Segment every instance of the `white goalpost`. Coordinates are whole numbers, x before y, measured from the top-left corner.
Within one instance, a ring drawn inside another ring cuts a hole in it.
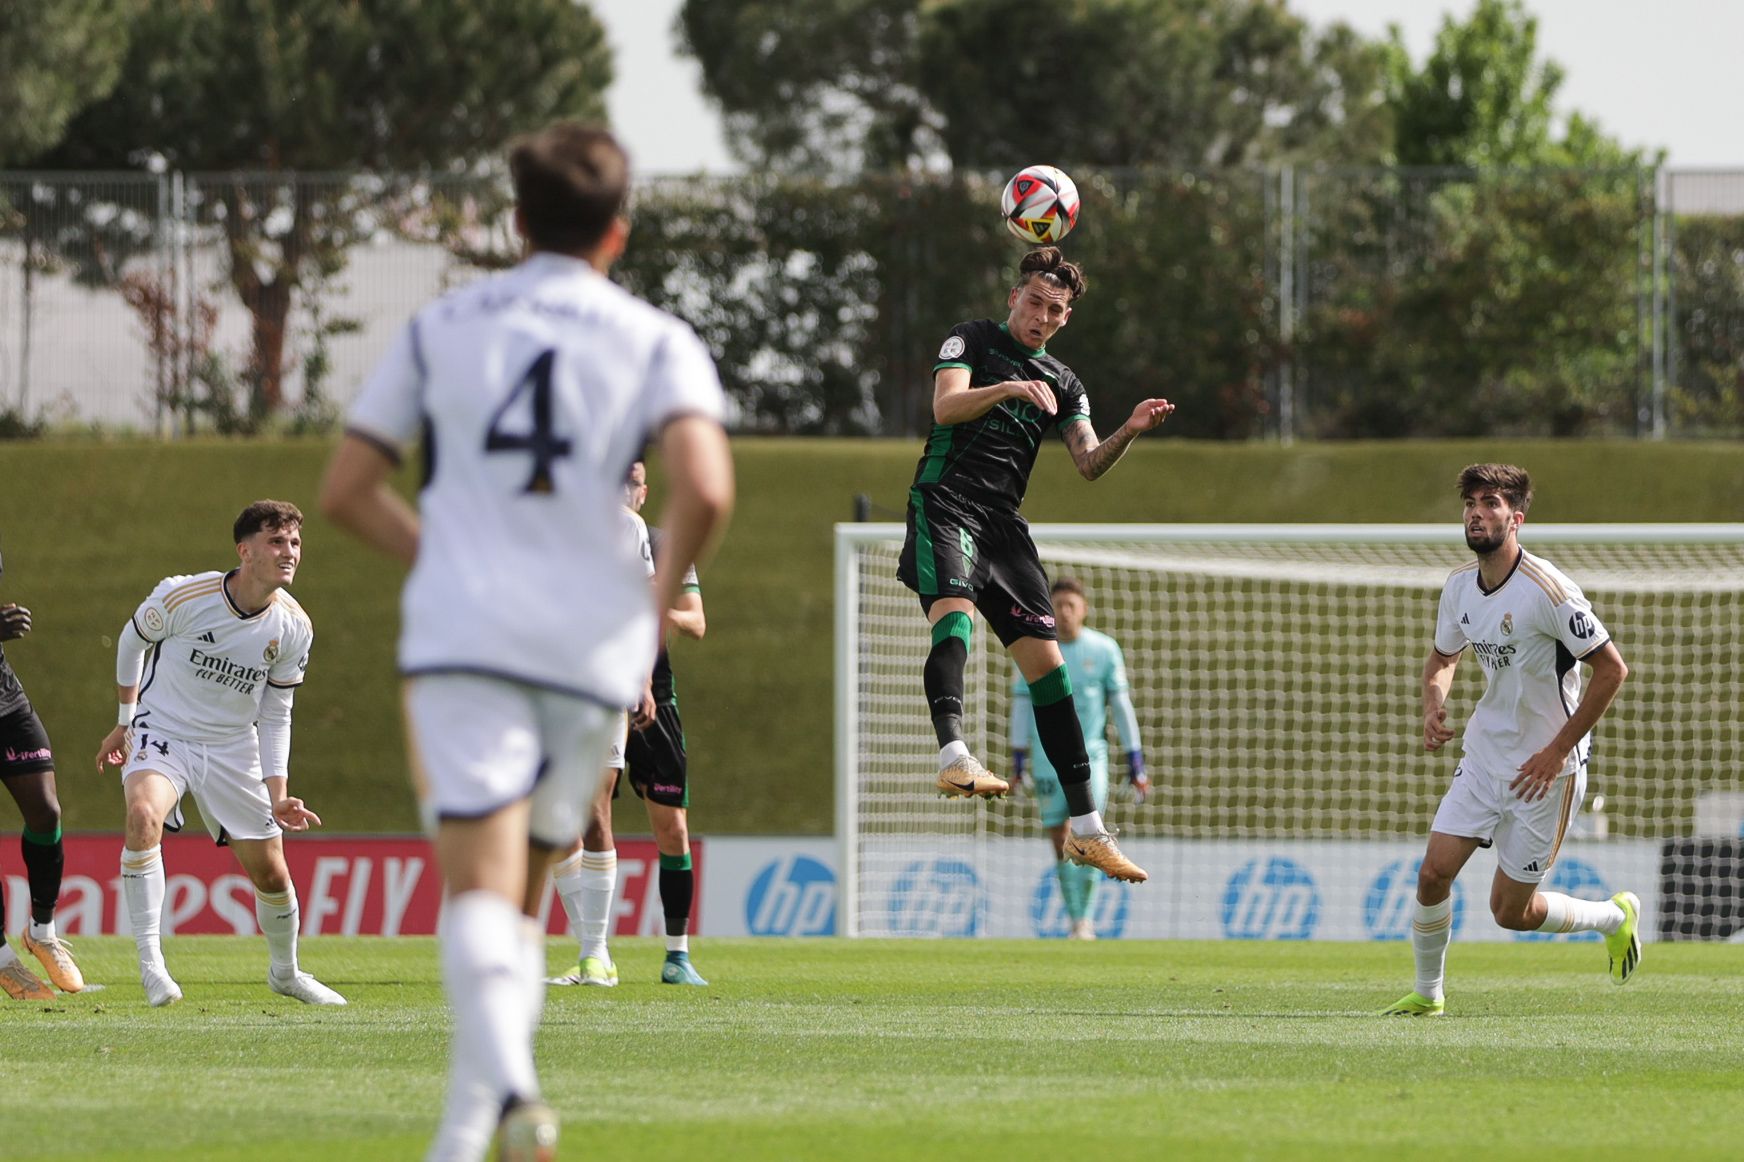
[[[1152,874],[1148,885],[1102,884],[1093,920],[1102,937],[1404,939],[1421,845],[1459,754],[1457,743],[1433,755],[1422,748],[1418,686],[1441,587],[1451,569],[1471,559],[1455,523],[1431,525],[1034,525],[1031,530],[1049,575],[1074,574],[1089,592],[1090,624],[1121,643],[1154,789],[1147,804],[1131,802],[1118,743],[1110,735],[1110,812],[1124,850]],[[1744,525],[1525,525],[1521,543],[1554,562],[1583,588],[1632,670],[1623,692],[1594,735],[1586,802],[1546,886],[1595,899],[1626,887],[1642,897],[1646,938],[1725,936],[1730,908],[1744,930],[1744,806],[1738,662],[1744,643]],[[869,936],[1059,936],[1067,926],[1035,803],[1024,795],[993,802],[942,801],[933,789],[937,752],[920,680],[930,638],[916,599],[895,577],[904,528],[890,523],[836,526],[835,753],[842,933]],[[967,676],[965,724],[971,749],[997,774],[1008,774],[1012,665],[986,623],[977,617]],[[1511,939],[1487,915],[1492,857],[1480,852],[1455,889],[1456,931],[1460,939]],[[1483,683],[1469,658],[1456,676],[1449,717],[1462,726]]]

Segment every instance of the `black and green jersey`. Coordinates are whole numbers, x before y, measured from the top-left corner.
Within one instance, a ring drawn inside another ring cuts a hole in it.
[[[28,705],[28,701],[18,679],[5,658],[4,650],[0,648],[0,715]],[[3,572],[3,563],[0,563],[0,572]]]
[[[675,681],[673,676],[667,649],[663,647],[659,650],[651,676],[653,697],[658,705],[677,705]],[[682,580],[682,592],[700,592],[700,583],[693,565]],[[660,545],[661,533],[659,529],[649,528],[650,551],[657,557]]]
[[[1090,419],[1086,389],[1070,369],[1043,349],[1030,349],[1013,338],[1004,324],[985,319],[955,325],[940,350],[933,371],[957,366],[970,370],[970,387],[982,387],[1010,380],[1040,380],[1052,387],[1059,410],[1052,416],[1025,400],[1006,400],[977,419],[953,425],[934,424],[913,483],[917,487],[939,488],[984,507],[1016,510],[1022,502],[1043,436],[1052,428],[1064,429],[1078,420]]]

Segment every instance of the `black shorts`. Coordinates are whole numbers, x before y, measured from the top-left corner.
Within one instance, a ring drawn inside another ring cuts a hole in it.
[[[688,808],[687,758],[683,730],[676,702],[657,704],[655,721],[644,730],[630,730],[625,749],[625,773],[635,793],[642,799],[675,808]]]
[[[0,778],[54,769],[54,764],[50,742],[46,731],[31,705],[27,702],[13,710],[0,716]]]
[[[919,596],[922,609],[928,611],[938,599],[954,597],[971,600],[1007,648],[1021,638],[1057,639],[1048,581],[1024,518],[1014,512],[997,513],[937,491],[912,487],[907,516],[907,531],[898,569],[898,578]]]

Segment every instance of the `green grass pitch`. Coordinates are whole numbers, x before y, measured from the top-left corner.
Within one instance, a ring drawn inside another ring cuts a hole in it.
[[[537,1051],[547,1095],[564,1118],[564,1158],[735,1159],[1379,1159],[1738,1158],[1744,1144],[1744,949],[1723,945],[1650,945],[1638,980],[1611,987],[1599,946],[1454,945],[1448,1017],[1438,1020],[1383,1019],[1371,1014],[1410,989],[1410,952],[1402,944],[702,941],[695,958],[714,986],[696,991],[658,985],[658,943],[627,939],[614,945],[625,983],[616,990],[551,989]],[[77,941],[88,976],[110,987],[46,1005],[0,1002],[0,1155],[9,1160],[410,1159],[420,1157],[441,1104],[447,1025],[431,939],[320,939],[305,944],[304,964],[351,997],[347,1010],[311,1010],[268,993],[259,939],[173,938],[165,949],[187,999],[166,1011],[146,1008],[125,937]],[[569,947],[553,940],[550,965],[558,970]]]

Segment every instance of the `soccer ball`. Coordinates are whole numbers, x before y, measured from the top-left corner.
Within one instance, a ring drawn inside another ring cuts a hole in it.
[[[1060,242],[1074,227],[1080,210],[1080,197],[1074,181],[1060,169],[1046,165],[1033,165],[1022,169],[1007,182],[1002,195],[1002,209],[1009,231],[1026,242],[1038,245]]]

